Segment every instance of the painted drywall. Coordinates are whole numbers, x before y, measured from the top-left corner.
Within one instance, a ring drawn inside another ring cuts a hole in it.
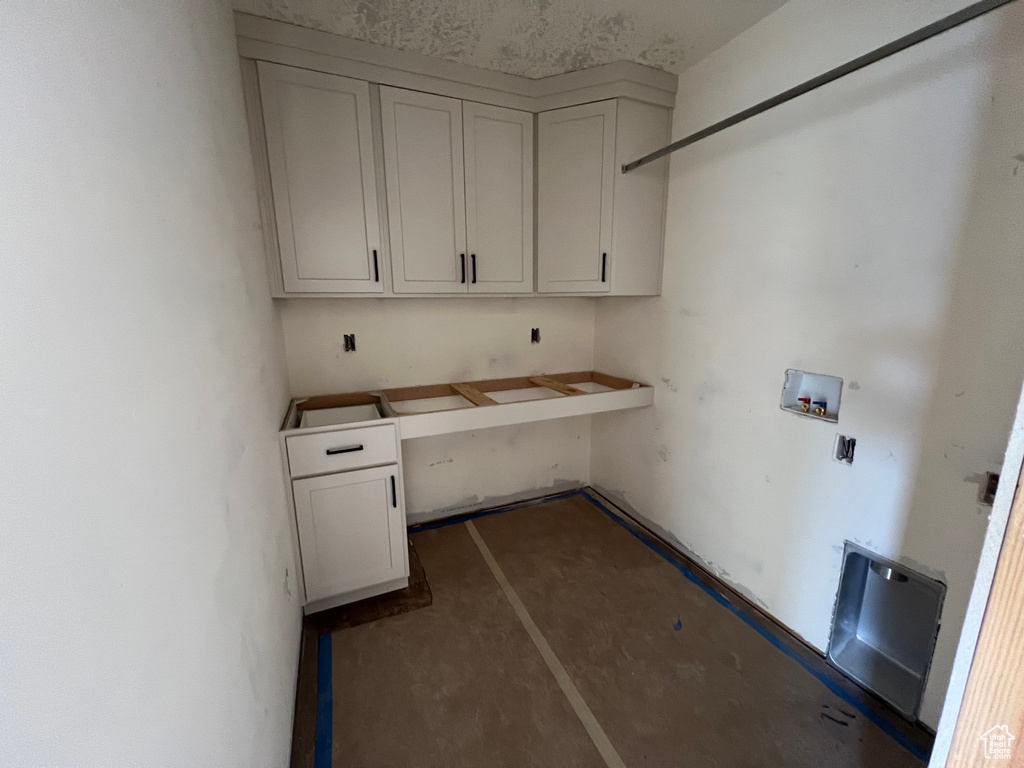
[[[956,729],[956,721],[962,705],[971,666],[979,638],[984,615],[1009,519],[1024,460],[1024,392],[1022,390],[1002,469],[999,488],[993,506],[959,642],[929,764],[934,768],[945,768]]]
[[[5,1],[0,32],[0,179],[0,394],[0,514],[3,529],[0,562],[0,764],[10,768],[49,766],[287,766],[300,621],[276,430],[288,397],[282,341],[264,270],[257,208],[230,11],[226,4],[189,0],[154,3],[48,3]]]
[[[291,392],[299,396],[587,370],[593,369],[594,298],[429,298],[425,299],[290,299],[277,301],[283,328]],[[403,451],[407,511],[411,523],[589,484],[590,478],[590,416],[550,421],[405,441]],[[343,352],[343,334],[356,334],[356,352]],[[531,344],[530,329],[540,328],[541,343]]]
[[[1015,4],[672,155],[663,297],[650,299],[602,299],[597,307],[595,365],[601,369],[657,384],[656,408],[593,417],[592,481],[663,528],[818,649],[826,649],[845,539],[944,579],[949,588],[921,719],[933,727],[938,720],[986,529],[989,508],[978,504],[980,475],[1000,469],[1024,371],[1024,349],[1017,338],[1024,323],[1024,260],[1024,96],[1019,77],[1024,68],[1024,6]],[[966,2],[824,3],[794,0],[680,76],[673,135],[676,139],[950,12]],[[839,425],[809,420],[778,408],[784,373],[790,367],[844,378]],[[831,459],[836,433],[857,437],[856,462],[850,468]]]
[[[784,0],[746,0],[741,3],[723,3],[712,0],[651,0],[639,3],[626,0],[362,0],[234,0],[238,10],[381,45],[412,51],[440,58],[527,77],[538,78],[625,59],[672,72],[680,71],[781,6]]]

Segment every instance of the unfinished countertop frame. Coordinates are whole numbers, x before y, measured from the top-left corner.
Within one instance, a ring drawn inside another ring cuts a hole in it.
[[[401,440],[640,407],[654,404],[653,386],[593,371],[567,373],[420,386],[293,399],[282,426],[282,433],[300,434],[379,423],[379,420],[304,428],[299,427],[303,411],[371,404],[378,406],[382,418],[398,423]]]

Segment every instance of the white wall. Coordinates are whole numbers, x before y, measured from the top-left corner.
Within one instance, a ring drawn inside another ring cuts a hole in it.
[[[934,768],[942,768],[946,765],[956,728],[956,721],[962,705],[970,672],[1010,515],[1024,460],[1024,391],[1022,391],[1005,456],[998,489],[987,528],[956,654],[929,764]]]
[[[46,3],[5,1],[0,32],[0,388],[0,543],[0,764],[7,766],[286,766],[288,757],[300,618],[275,431],[288,399],[281,336],[266,281],[232,25],[228,7],[207,1]]]
[[[290,299],[277,301],[283,327],[291,391],[298,396],[586,370],[593,369],[595,299],[537,298],[434,298],[426,299]],[[405,441],[403,455],[408,515],[414,522],[590,483],[590,416]],[[353,353],[342,352],[342,335],[355,332],[358,349]],[[530,344],[530,328],[540,328],[541,344]]]
[[[664,291],[660,300],[603,299],[596,310],[596,368],[658,384],[656,408],[593,417],[592,481],[668,531],[820,650],[826,646],[845,539],[945,579],[949,588],[935,660],[921,716],[929,726],[937,722],[986,527],[988,508],[979,506],[977,475],[1000,467],[1024,371],[1023,326],[1024,92],[1018,79],[1024,68],[1024,7],[1016,4],[672,155]],[[849,3],[794,0],[680,76],[673,137],[680,137],[967,4],[963,2]],[[790,367],[841,376],[845,381],[840,425],[816,422],[778,410],[784,371]],[[850,468],[830,459],[837,431],[858,438],[856,463]]]

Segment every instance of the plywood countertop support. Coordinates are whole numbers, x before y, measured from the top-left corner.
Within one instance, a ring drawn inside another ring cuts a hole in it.
[[[568,384],[563,383],[544,376],[538,376],[536,377],[530,377],[529,381],[533,383],[547,388],[557,392],[563,395],[570,396],[585,394],[583,391]]]
[[[486,406],[497,405],[498,403],[469,384],[463,383],[451,384],[451,388],[460,395],[471,402],[475,406]]]

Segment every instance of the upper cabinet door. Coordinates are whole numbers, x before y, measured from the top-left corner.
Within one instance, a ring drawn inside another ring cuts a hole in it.
[[[392,268],[394,289],[396,293],[463,293],[467,291],[470,266],[466,246],[464,169],[463,162],[462,103],[456,99],[383,86],[380,90]]]
[[[538,124],[538,292],[597,293],[609,292],[612,257],[611,248],[616,106],[616,101],[604,101],[540,113]]]
[[[367,82],[262,62],[257,64],[285,292],[302,293],[329,292],[383,293],[382,268],[379,262],[380,232],[368,86]]]
[[[533,235],[533,114],[470,102],[463,102],[467,246],[470,260],[469,291],[483,293],[529,293],[533,291],[534,240]]]

